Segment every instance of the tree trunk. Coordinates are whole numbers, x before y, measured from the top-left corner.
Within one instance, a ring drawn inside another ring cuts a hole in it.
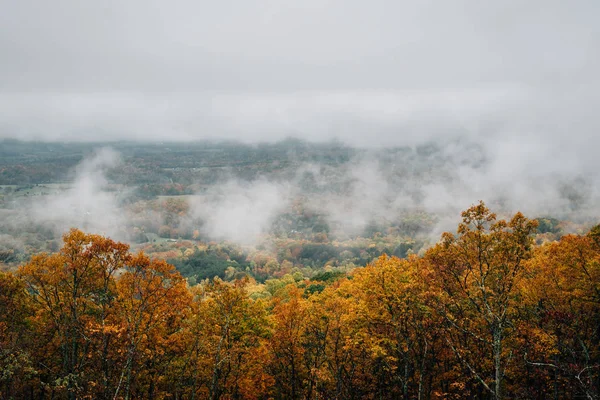
[[[493,328],[493,347],[495,380],[494,384],[494,400],[502,400],[502,385],[503,381],[502,358],[502,326],[500,325]]]

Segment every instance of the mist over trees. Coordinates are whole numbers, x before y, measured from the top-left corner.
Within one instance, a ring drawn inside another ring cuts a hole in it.
[[[321,144],[292,140],[253,146],[236,143],[154,144],[120,144],[118,152],[106,146],[5,141],[2,171],[1,273],[0,398],[280,398],[491,398],[597,398],[599,389],[598,286],[600,258],[596,220],[594,176],[533,183],[540,175],[555,179],[554,173],[531,172],[511,180],[520,190],[508,192],[505,179],[493,179],[495,155],[480,143],[463,140],[384,149],[355,148],[336,142]],[[490,199],[453,216],[462,200],[477,194]],[[536,218],[529,219],[516,210],[523,199]],[[47,165],[59,165],[50,178],[41,173]],[[459,227],[454,233],[440,233],[452,224]],[[532,205],[530,195],[542,200]]]
[[[287,399],[346,398],[431,399],[454,398],[598,398],[600,387],[599,309],[600,249],[598,243],[596,175],[534,170],[509,179],[501,173],[498,156],[482,143],[464,138],[446,142],[377,149],[352,147],[338,142],[313,143],[294,140],[256,145],[205,142],[189,144],[67,144],[3,141],[0,237],[0,398],[79,399],[190,398]],[[478,195],[487,199],[460,213],[461,202]],[[50,175],[43,173],[49,164],[59,166]]]

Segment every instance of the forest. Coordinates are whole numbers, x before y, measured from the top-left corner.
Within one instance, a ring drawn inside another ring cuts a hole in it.
[[[417,400],[600,399],[600,22],[600,1],[388,1],[309,0],[147,1],[0,1],[0,400]]]
[[[536,241],[555,240],[567,233],[586,233],[596,221],[598,203],[591,175],[558,177],[533,171],[505,181],[488,177],[498,168],[493,148],[487,148],[481,142],[460,137],[447,141],[427,142],[414,146],[373,149],[351,147],[338,142],[313,143],[294,139],[252,145],[236,142],[144,143],[29,142],[7,139],[0,141],[0,269],[14,269],[41,251],[56,252],[61,245],[61,236],[72,227],[129,243],[133,249],[174,264],[185,277],[196,282],[217,276],[227,280],[234,276],[248,275],[261,283],[295,273],[311,278],[325,269],[343,273],[385,254],[403,257],[421,252],[436,242],[442,232],[455,227],[462,209],[480,198],[505,217],[521,209],[540,223]],[[545,199],[534,203],[531,198]]]
[[[584,176],[542,179],[534,173],[505,181],[488,177],[495,167],[494,152],[476,141],[459,138],[444,142],[375,149],[351,147],[338,142],[312,143],[294,139],[253,145],[231,142],[158,143],[83,143],[29,142],[7,139],[0,143],[0,399],[409,399],[598,398],[600,387],[600,228],[597,224],[596,198]],[[459,211],[478,198],[486,198],[463,212]]]
[[[570,234],[537,245],[533,237],[539,223],[519,213],[501,220],[481,202],[464,211],[455,233],[443,233],[437,242],[421,254],[401,258],[383,255],[367,265],[344,272],[323,272],[308,279],[299,274],[288,274],[275,285],[261,284],[247,274],[225,281],[217,277],[190,284],[171,264],[132,250],[127,244],[73,229],[64,235],[62,247],[57,252],[37,254],[15,271],[0,273],[0,392],[2,398],[45,399],[132,399],[136,398],[223,399],[409,399],[598,398],[600,387],[600,225],[583,234]]]

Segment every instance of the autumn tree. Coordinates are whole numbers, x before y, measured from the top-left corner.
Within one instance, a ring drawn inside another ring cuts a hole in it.
[[[361,312],[362,302],[355,295],[360,290],[353,280],[344,279],[333,283],[320,293],[309,297],[310,305],[304,336],[305,359],[309,373],[307,398],[367,398],[379,395],[375,382],[372,355],[370,344],[370,333]]]
[[[439,322],[436,316],[432,314],[426,302],[429,290],[427,281],[426,270],[416,257],[405,260],[383,255],[373,263],[355,273],[352,282],[353,296],[357,301],[354,324],[363,326],[363,335],[372,363],[373,373],[379,398],[425,398],[432,390],[430,378],[434,372],[434,358],[439,350],[439,343],[437,326]]]
[[[526,352],[524,356],[528,366],[533,368],[541,374],[543,383],[546,376],[551,380],[551,389],[547,394],[556,398],[583,395],[589,399],[598,398],[600,389],[600,247],[597,241],[597,230],[592,230],[587,236],[571,235],[564,236],[560,241],[546,244],[536,249],[534,258],[530,261],[531,277],[531,284],[523,289],[524,294],[528,301],[529,323],[524,326],[523,345]]]
[[[41,355],[39,362],[42,377],[52,391],[65,389],[68,397],[73,399],[85,393],[95,393],[95,388],[100,386],[99,396],[107,390],[108,380],[106,364],[102,366],[103,375],[100,379],[96,374],[96,360],[105,360],[109,342],[110,330],[107,326],[108,315],[116,295],[113,279],[115,272],[124,265],[128,258],[128,246],[97,235],[89,235],[77,230],[72,230],[63,237],[64,245],[59,253],[50,255],[44,254],[32,257],[31,261],[20,268],[19,273],[26,284],[36,308],[37,316],[36,322],[39,334],[45,347],[39,350]]]
[[[228,283],[215,279],[209,283],[194,288],[196,297],[195,304],[195,315],[191,318],[190,342],[188,346],[192,367],[188,374],[188,384],[192,389],[191,398],[198,396],[211,399],[228,398],[258,398],[260,393],[265,393],[272,380],[264,372],[266,355],[266,343],[269,333],[269,323],[263,302],[250,299],[245,289],[247,280],[239,280],[233,283]]]
[[[29,328],[33,311],[31,300],[25,291],[25,283],[14,274],[0,272],[0,372],[0,398],[15,398],[20,394],[28,393],[31,395],[33,380],[36,376],[37,372],[30,353],[33,337]]]
[[[530,257],[533,243],[531,235],[535,231],[536,223],[527,219],[520,213],[515,214],[510,221],[500,220],[481,202],[462,213],[462,221],[458,227],[457,234],[444,233],[441,242],[427,252],[426,258],[433,269],[435,278],[440,289],[440,294],[435,304],[437,311],[444,319],[446,330],[445,341],[462,365],[483,389],[495,399],[503,398],[505,375],[512,356],[510,345],[514,329],[513,321],[519,300],[518,283],[524,276],[525,261]]]
[[[304,360],[305,347],[303,346],[307,319],[309,314],[307,301],[303,298],[300,290],[289,284],[286,293],[286,298],[276,298],[272,316],[274,326],[274,330],[270,345],[271,358],[270,370],[275,380],[276,398],[295,399],[304,398],[304,389],[309,375]]]
[[[189,316],[191,297],[185,281],[173,266],[161,260],[152,260],[140,252],[131,258],[123,265],[123,269],[117,281],[117,299],[114,306],[119,318],[119,335],[122,342],[121,349],[120,371],[113,397],[116,398],[122,394],[125,399],[141,397],[150,399],[159,396],[162,391],[169,391],[168,387],[158,385],[159,379],[169,371],[175,361],[185,351],[177,344],[182,341],[181,335],[184,322]]]

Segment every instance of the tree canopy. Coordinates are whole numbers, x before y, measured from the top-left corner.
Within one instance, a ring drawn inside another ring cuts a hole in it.
[[[188,282],[172,265],[141,253],[133,254],[128,245],[74,229],[64,235],[62,248],[54,254],[39,254],[14,272],[0,272],[0,398],[13,399],[164,399],[306,399],[329,398],[346,399],[557,398],[599,398],[600,387],[600,227],[584,235],[567,235],[558,240],[536,245],[532,237],[538,223],[518,213],[507,220],[498,219],[482,202],[464,211],[456,232],[443,234],[440,241],[419,256],[399,257],[384,255],[372,263],[347,273],[331,270],[308,279],[293,273],[261,284],[245,274],[226,282],[218,278]],[[222,271],[216,253],[190,253],[189,261],[209,270]],[[316,245],[298,251],[323,253],[324,259],[330,256],[328,246]],[[268,268],[268,258],[260,268]]]

